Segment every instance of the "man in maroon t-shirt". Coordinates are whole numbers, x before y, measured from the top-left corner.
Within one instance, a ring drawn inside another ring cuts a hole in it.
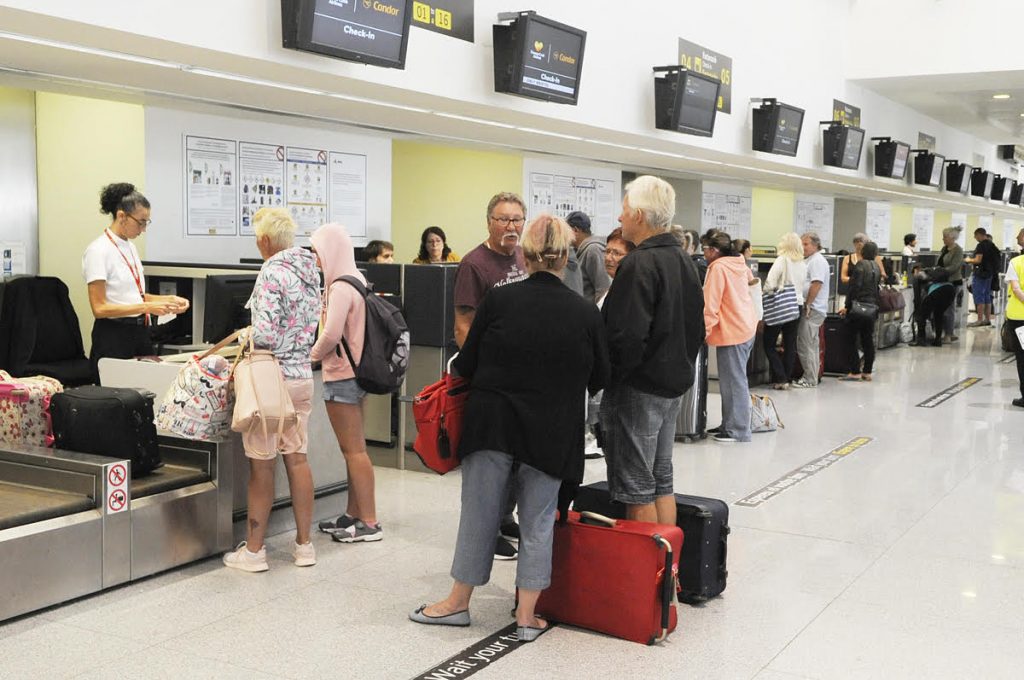
[[[527,277],[525,262],[519,242],[525,221],[525,205],[521,197],[512,192],[502,192],[492,197],[487,208],[489,238],[464,256],[456,273],[454,293],[455,317],[454,332],[456,344],[461,348],[474,318],[477,309],[489,289],[522,280]]]
[[[489,289],[523,280],[528,277],[524,258],[519,241],[525,222],[525,204],[519,195],[509,192],[501,192],[492,197],[487,206],[488,239],[464,256],[456,273],[454,296],[455,316],[454,333],[457,346],[462,347],[479,306]],[[517,558],[517,550],[508,539],[519,540],[519,528],[512,513],[516,505],[514,479],[509,479],[499,535],[496,539],[495,559],[508,560]]]

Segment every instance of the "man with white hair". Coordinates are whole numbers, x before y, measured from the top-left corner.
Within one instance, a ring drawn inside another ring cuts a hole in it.
[[[607,332],[612,375],[601,404],[601,419],[611,498],[626,505],[628,518],[674,525],[676,510],[673,485],[672,450],[681,397],[694,383],[694,361],[704,340],[703,297],[696,267],[690,257],[685,256],[675,237],[668,231],[675,211],[675,192],[669,183],[652,176],[642,176],[627,185],[620,218],[623,237],[637,247],[622,260],[602,309]]]

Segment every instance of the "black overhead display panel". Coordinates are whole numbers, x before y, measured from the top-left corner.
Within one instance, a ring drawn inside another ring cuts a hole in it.
[[[980,168],[974,168],[971,174],[970,181],[970,194],[977,197],[988,198],[992,192],[994,180],[994,174],[990,171],[986,171]]]
[[[946,191],[955,193],[966,194],[970,188],[971,176],[973,168],[967,164],[961,163],[956,160],[946,160]]]
[[[763,99],[760,107],[753,111],[753,131],[752,150],[789,156],[796,156],[798,148],[804,110],[779,102],[774,99]]]
[[[1007,202],[1010,196],[1010,192],[1012,188],[1009,178],[996,174],[993,179],[990,199],[1002,202]]]
[[[910,145],[887,137],[879,137],[871,139],[878,142],[875,148],[874,171],[875,176],[897,179],[904,179],[911,149]]]
[[[493,25],[495,91],[553,102],[575,105],[578,100],[586,36],[586,32],[538,15],[531,10],[516,13],[500,14],[498,20],[512,23]]]
[[[655,128],[694,135],[711,137],[713,133],[721,82],[715,78],[708,76],[674,65],[654,68],[654,72],[663,76],[655,75]]]
[[[281,0],[283,45],[287,48],[316,53],[352,61],[393,68],[404,69],[413,0]]]
[[[858,169],[860,161],[865,133],[861,128],[842,124],[841,122],[823,121],[822,124],[830,126],[823,130],[823,165],[828,166],[849,169]]]
[[[918,185],[923,185],[936,187],[940,187],[943,167],[945,163],[945,157],[931,152],[927,150],[914,150],[915,155],[914,164],[914,183]]]

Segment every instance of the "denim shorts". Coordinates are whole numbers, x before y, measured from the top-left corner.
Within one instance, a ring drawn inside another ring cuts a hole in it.
[[[342,380],[325,382],[323,385],[323,397],[325,401],[356,405],[360,403],[367,393],[359,386],[355,378]]]
[[[600,416],[610,492],[613,500],[632,505],[645,505],[655,502],[656,498],[674,494],[672,457],[676,425],[682,397],[660,397],[623,385],[605,388],[600,408]]]
[[[972,293],[975,304],[991,304],[993,301],[993,292],[991,288],[991,277],[979,277],[976,273],[971,284]]]

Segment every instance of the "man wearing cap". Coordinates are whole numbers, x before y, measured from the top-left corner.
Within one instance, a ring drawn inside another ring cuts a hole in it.
[[[582,293],[585,298],[596,303],[605,293],[611,285],[611,281],[604,264],[604,256],[605,244],[601,238],[592,234],[590,217],[582,211],[574,211],[567,216],[566,221],[573,230],[575,251],[576,256],[579,262],[579,269],[582,276]]]

